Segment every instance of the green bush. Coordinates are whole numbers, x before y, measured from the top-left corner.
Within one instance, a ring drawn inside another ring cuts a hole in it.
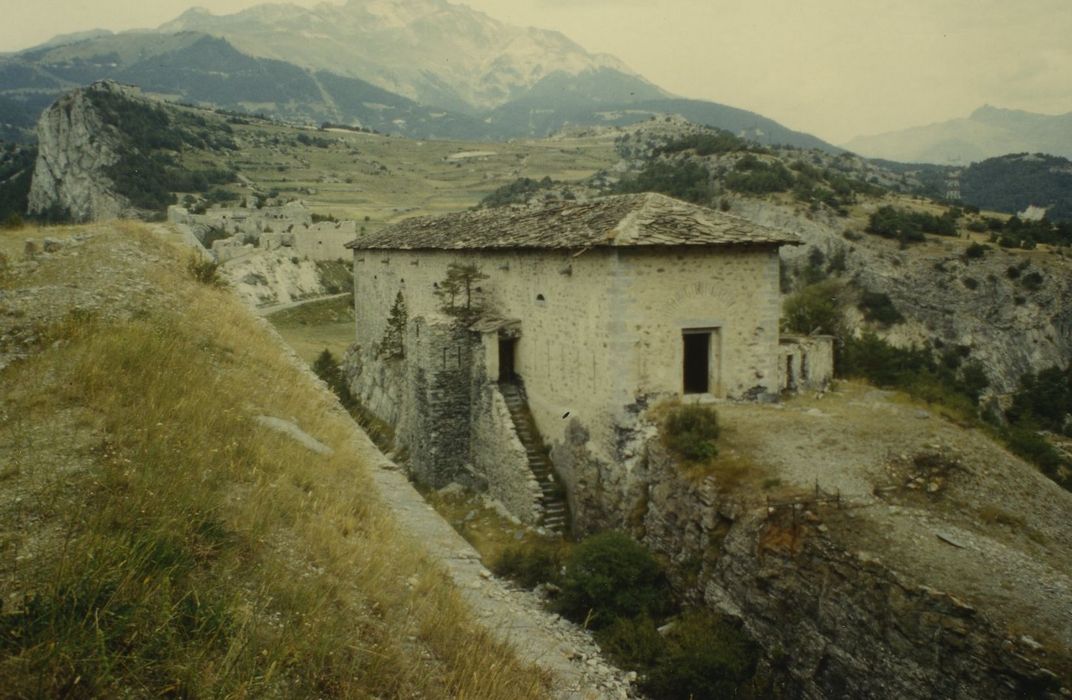
[[[1066,489],[1072,490],[1072,479],[1066,474],[1062,475],[1062,467],[1068,466],[1060,453],[1041,435],[1031,427],[1023,425],[1013,425],[1007,429],[1001,434],[1010,450],[1024,459],[1038,466],[1042,472]]]
[[[1053,432],[1062,432],[1072,435],[1072,425],[1066,423],[1066,416],[1072,413],[1072,365],[1065,369],[1055,366],[1037,373],[1026,373],[1021,377],[1020,388],[1014,395],[1012,404],[1007,412],[1008,419],[1015,423],[1034,423]]]
[[[794,178],[791,172],[779,162],[769,163],[760,160],[749,154],[739,160],[735,166],[735,170],[726,176],[725,183],[726,187],[735,191],[756,194],[760,194],[787,191],[794,183]]]
[[[215,286],[223,286],[224,282],[222,278],[219,274],[219,265],[215,260],[204,259],[192,255],[189,259],[187,265],[187,269],[190,275],[196,280],[204,284]]]
[[[983,257],[990,248],[986,245],[976,243],[972,243],[965,249],[964,256],[967,259],[974,259]]]
[[[596,634],[596,639],[602,651],[623,668],[634,668],[644,671],[654,668],[666,651],[666,642],[659,632],[653,619],[645,614],[634,618],[619,618]]]
[[[885,327],[903,322],[905,318],[896,308],[888,295],[884,293],[866,291],[862,294],[858,307],[863,313],[866,320],[877,323]]]
[[[711,200],[713,193],[710,181],[710,173],[707,168],[691,161],[651,161],[637,176],[634,180],[621,182],[616,190],[623,193],[644,192],[657,192],[698,204],[704,204]]]
[[[666,638],[666,650],[655,667],[643,681],[642,688],[649,695],[660,700],[689,700],[695,698],[727,698],[740,697],[747,693],[747,687],[754,678],[759,658],[759,648],[744,632],[713,614],[705,611],[694,611],[685,615],[672,627]]]
[[[940,217],[923,212],[908,211],[889,206],[884,206],[870,215],[868,232],[887,238],[897,239],[904,245],[911,242],[923,241],[926,233],[945,236],[955,236],[957,215],[955,211],[948,211]]]
[[[313,371],[336,394],[344,408],[351,410],[356,408],[356,401],[350,389],[340,365],[330,351],[325,348],[311,366]]]
[[[727,131],[718,130],[714,133],[698,133],[685,136],[669,142],[661,148],[656,150],[656,154],[665,153],[669,154],[681,152],[687,150],[694,150],[697,155],[704,156],[721,153],[753,150],[757,147]]]
[[[574,548],[566,563],[556,607],[561,614],[596,629],[607,627],[617,619],[642,615],[657,616],[667,612],[672,604],[669,590],[663,569],[647,549],[624,534],[617,532],[604,532],[585,539]]]
[[[698,404],[673,407],[664,423],[663,432],[665,444],[672,450],[689,461],[705,462],[718,454],[716,442],[720,432],[716,409]]]
[[[820,333],[835,335],[840,335],[842,331],[842,303],[840,297],[842,289],[841,283],[834,280],[828,280],[808,286],[787,298],[784,303],[782,324],[785,331],[803,334]]]
[[[499,187],[484,197],[476,207],[481,208],[491,208],[526,202],[533,195],[541,190],[553,188],[555,182],[548,176],[539,181],[524,177]]]
[[[562,566],[563,550],[560,545],[539,542],[510,546],[503,550],[491,566],[492,571],[499,576],[509,578],[525,588],[531,589],[542,583],[556,582]]]

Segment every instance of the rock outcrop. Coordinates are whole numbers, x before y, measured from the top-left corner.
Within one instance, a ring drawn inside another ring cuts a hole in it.
[[[894,242],[861,233],[856,241],[844,238],[845,220],[824,212],[806,216],[787,206],[745,198],[734,202],[734,212],[750,220],[798,233],[806,245],[782,249],[783,264],[801,266],[816,248],[826,260],[842,257],[846,266],[842,276],[860,290],[887,294],[906,321],[880,330],[880,336],[899,346],[928,344],[934,348],[964,349],[985,368],[993,391],[1000,394],[1017,390],[1022,374],[1072,363],[1072,307],[1063,301],[1072,298],[1072,265],[1067,258],[1036,251],[1010,251],[994,245],[980,257],[967,258],[963,240],[941,238],[901,251]],[[850,325],[859,326],[863,316],[850,305],[848,313]],[[876,209],[882,201],[870,205]]]
[[[29,197],[29,210],[32,215],[61,214],[80,222],[120,218],[131,209],[129,201],[114,191],[106,170],[120,160],[118,139],[105,124],[92,101],[93,92],[117,93],[136,100],[137,91],[110,81],[103,81],[65,95],[42,114],[37,127],[39,150]]]
[[[60,215],[81,222],[119,218],[130,208],[129,201],[113,191],[106,169],[119,161],[118,140],[112,136],[92,102],[91,92],[112,92],[132,96],[135,91],[106,80],[82,90],[76,90],[62,97],[42,114],[37,126],[39,150],[29,197],[29,213],[37,215]]]
[[[685,476],[657,440],[649,443],[647,467],[651,481],[640,519],[630,527],[646,545],[669,559],[675,586],[686,597],[739,620],[765,651],[766,671],[786,697],[811,698],[1052,698],[1063,697],[1061,669],[1068,662],[1053,639],[1044,648],[1032,635],[1047,634],[1024,619],[1015,631],[1006,628],[990,606],[969,584],[958,586],[980,600],[978,604],[938,575],[921,580],[883,553],[860,549],[854,533],[884,506],[811,504],[794,512],[788,507],[771,508],[725,489],[714,475],[697,482]],[[908,521],[915,517],[904,507],[895,517]],[[930,519],[921,531],[936,527]],[[958,493],[970,480],[953,488]],[[1060,614],[1051,624],[1061,626]]]

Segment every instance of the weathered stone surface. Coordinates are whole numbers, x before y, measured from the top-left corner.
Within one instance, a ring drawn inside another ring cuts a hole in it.
[[[331,448],[304,431],[294,422],[270,416],[258,416],[254,419],[262,426],[285,435],[292,439],[311,451],[323,455],[329,455],[333,452]]]
[[[65,95],[43,113],[37,125],[38,155],[29,196],[29,213],[40,214],[56,210],[68,213],[73,220],[81,222],[119,218],[131,211],[130,202],[113,190],[111,180],[106,174],[107,168],[120,160],[117,151],[118,139],[104,123],[91,101],[91,92],[119,93],[130,99],[138,99],[135,91],[106,80]]]
[[[360,236],[346,246],[357,250],[462,250],[582,249],[610,247],[651,247],[774,246],[799,243],[795,235],[782,230],[750,222],[740,217],[688,203],[657,193],[609,196],[585,202],[561,202],[531,209],[504,207],[461,212],[446,215],[411,218],[376,232]]]
[[[759,224],[785,229],[797,233],[806,245],[782,248],[781,255],[785,263],[799,262],[816,247],[829,259],[838,253],[845,255],[846,277],[851,277],[860,288],[887,294],[908,321],[880,331],[881,335],[897,346],[930,343],[935,347],[970,349],[969,358],[984,366],[996,394],[1017,390],[1024,372],[1037,372],[1053,366],[1065,367],[1072,359],[1072,295],[1072,264],[1067,257],[1022,251],[1010,252],[995,245],[981,258],[965,259],[963,242],[944,239],[903,252],[894,243],[865,233],[863,239],[852,244],[844,239],[845,219],[825,212],[803,214],[789,207],[762,200],[742,199],[734,202],[734,211]],[[1027,288],[1019,278],[1036,271],[1043,279],[1037,289]],[[855,308],[848,309],[849,323],[856,326],[863,317]],[[1008,268],[1026,265],[1017,277],[1011,276]],[[975,280],[975,289],[964,286],[967,279]]]
[[[1013,644],[990,618],[952,595],[906,580],[873,554],[850,552],[824,533],[821,525],[766,512],[723,493],[712,476],[696,484],[681,476],[664,448],[652,441],[645,469],[652,480],[642,520],[631,528],[644,543],[673,561],[673,582],[685,596],[739,619],[766,651],[768,669],[790,697],[915,698],[951,697],[984,698],[1060,697],[1061,681],[1040,663],[1039,647],[1021,640]]]

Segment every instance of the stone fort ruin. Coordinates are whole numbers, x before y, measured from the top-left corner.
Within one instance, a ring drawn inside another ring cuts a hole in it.
[[[573,524],[588,527],[589,513],[623,499],[644,456],[643,444],[656,432],[646,410],[665,400],[771,399],[783,391],[823,387],[832,375],[832,340],[826,336],[780,337],[779,246],[799,243],[795,235],[656,194],[612,196],[587,202],[562,202],[542,208],[500,208],[410,219],[348,243],[354,254],[356,345],[350,359],[353,389],[366,408],[395,427],[397,442],[409,450],[411,471],[417,479],[437,488],[454,481],[485,489],[524,522],[562,530]]]

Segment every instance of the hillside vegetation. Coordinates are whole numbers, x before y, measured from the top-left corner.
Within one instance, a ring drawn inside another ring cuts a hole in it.
[[[0,234],[0,689],[9,697],[114,697],[118,696],[532,698],[544,695],[544,675],[524,666],[473,626],[452,587],[405,536],[379,502],[366,468],[345,449],[354,436],[354,425],[329,394],[286,359],[274,337],[201,267],[197,282],[181,253],[138,225],[125,224]],[[323,456],[258,422],[257,416],[296,417],[302,429],[335,451]],[[23,239],[44,233],[62,240],[49,251],[23,252]]]

